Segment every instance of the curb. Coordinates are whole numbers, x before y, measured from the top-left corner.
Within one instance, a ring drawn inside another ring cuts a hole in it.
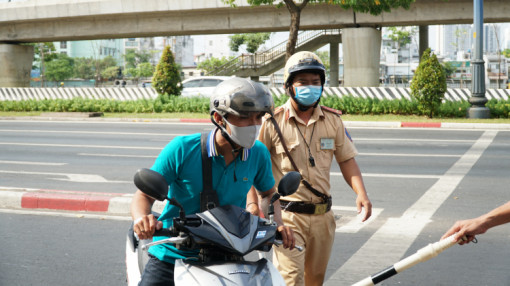
[[[70,191],[35,189],[7,188],[0,188],[0,208],[9,209],[53,210],[64,211],[105,213],[115,215],[130,216],[130,207],[133,194],[121,193],[100,193],[92,192]],[[153,207],[154,211],[158,212],[162,211],[166,202],[162,202],[156,201]]]
[[[134,194],[97,193],[91,192],[69,191],[34,189],[0,188],[0,208],[19,209],[59,210],[64,211],[93,212],[98,212],[122,215],[129,215],[131,200]]]

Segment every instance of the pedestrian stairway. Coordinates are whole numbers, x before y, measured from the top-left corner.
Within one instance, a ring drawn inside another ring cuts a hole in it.
[[[240,77],[265,76],[269,75],[284,67],[285,63],[286,46],[288,41],[287,40],[265,51],[247,55],[242,55],[228,62],[209,73],[211,75],[230,76],[234,75]],[[327,44],[334,43],[341,43],[341,30],[305,31],[299,32],[296,44],[296,52],[301,51],[314,51]]]

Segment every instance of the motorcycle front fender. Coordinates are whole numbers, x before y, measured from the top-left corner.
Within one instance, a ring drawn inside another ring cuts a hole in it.
[[[203,263],[188,263],[181,260],[176,260],[174,272],[175,286],[204,285],[223,285],[227,286],[234,285],[252,285],[271,286],[269,285],[285,286],[285,282],[273,264],[264,258],[254,262],[245,261],[241,262],[224,262],[201,264]]]

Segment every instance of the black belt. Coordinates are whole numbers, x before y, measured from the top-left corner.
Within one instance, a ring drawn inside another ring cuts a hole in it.
[[[309,214],[325,214],[331,209],[332,203],[331,196],[326,202],[322,203],[309,203],[297,201],[290,201],[280,200],[280,203],[282,210],[287,211],[298,213]]]

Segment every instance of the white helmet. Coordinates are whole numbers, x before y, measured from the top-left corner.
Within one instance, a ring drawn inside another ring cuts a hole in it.
[[[326,70],[320,58],[314,53],[306,51],[302,51],[294,54],[287,60],[284,70],[284,75],[283,79],[285,88],[289,87],[292,83],[293,78],[296,74],[305,72],[316,73],[320,75],[321,79],[321,84],[324,85],[325,81],[325,72]]]

